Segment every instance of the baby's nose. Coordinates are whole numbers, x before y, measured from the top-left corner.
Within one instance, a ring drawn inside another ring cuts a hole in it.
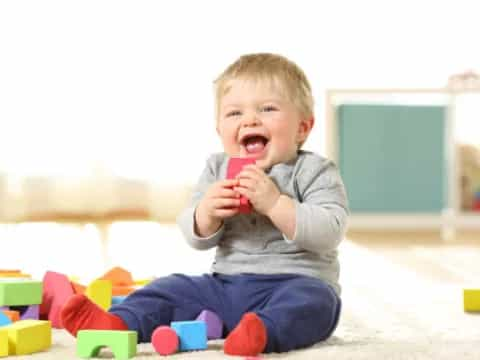
[[[250,114],[247,114],[247,117],[246,115],[242,124],[245,127],[258,126],[260,123],[258,116],[254,113]]]

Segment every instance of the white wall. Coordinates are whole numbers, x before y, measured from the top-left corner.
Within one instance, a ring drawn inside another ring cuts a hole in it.
[[[0,167],[22,173],[34,172],[72,176],[89,173],[106,164],[114,173],[153,178],[159,182],[194,181],[209,152],[220,150],[213,123],[213,100],[211,86],[213,79],[240,54],[261,51],[277,52],[286,55],[303,67],[311,80],[317,100],[317,125],[306,148],[323,152],[323,91],[328,87],[404,86],[408,87],[443,86],[450,74],[478,66],[480,58],[477,38],[479,22],[472,2],[458,1],[441,4],[413,1],[341,1],[319,2],[304,0],[278,1],[101,1],[12,1],[0,1]]]

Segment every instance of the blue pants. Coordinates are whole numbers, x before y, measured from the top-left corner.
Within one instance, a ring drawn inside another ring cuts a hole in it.
[[[123,303],[111,307],[110,312],[120,316],[130,329],[138,332],[139,342],[149,342],[153,331],[160,325],[170,325],[170,321],[184,321],[193,320],[205,309],[215,312],[224,321],[224,337],[237,325],[244,312],[255,312],[263,321],[267,328],[268,340],[265,352],[283,352],[312,345],[329,337],[333,332],[338,322],[341,306],[341,301],[332,288],[316,278],[290,274],[268,275],[245,274],[235,275],[225,275],[219,274],[196,276],[174,275],[157,279],[151,283],[128,296]]]

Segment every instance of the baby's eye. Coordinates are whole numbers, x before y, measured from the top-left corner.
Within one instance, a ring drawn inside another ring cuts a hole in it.
[[[226,115],[226,117],[238,116],[241,115],[241,112],[237,110],[235,110],[228,112]]]
[[[276,111],[277,109],[276,107],[271,105],[266,105],[268,106],[263,106],[261,109],[262,112],[267,112]]]

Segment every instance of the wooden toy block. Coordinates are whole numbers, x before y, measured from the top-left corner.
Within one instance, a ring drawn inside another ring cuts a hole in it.
[[[42,302],[39,310],[41,318],[50,320],[54,328],[63,328],[60,317],[61,310],[69,298],[74,295],[73,289],[67,276],[63,274],[50,271],[47,271],[43,280],[43,291]]]
[[[3,313],[9,318],[12,323],[20,320],[20,313],[19,311],[9,310],[2,310]]]
[[[242,170],[245,165],[251,164],[255,164],[255,159],[251,158],[241,158],[231,157],[228,163],[226,179],[234,179],[238,173]],[[247,198],[241,195],[240,200],[239,212],[247,214],[251,212],[251,205]]]
[[[171,328],[167,326],[158,326],[152,334],[151,341],[152,344],[157,353],[161,355],[170,355],[178,351],[179,343],[179,339],[177,333]]]
[[[211,340],[214,339],[218,339],[222,338],[223,330],[223,323],[219,316],[215,313],[211,311],[207,310],[203,310],[196,319],[198,321],[203,321],[206,323],[207,331],[207,338]]]
[[[40,304],[42,300],[42,282],[28,279],[12,278],[5,278],[0,280],[0,306],[23,305]]]
[[[8,331],[5,329],[0,328],[0,357],[3,357],[8,356]]]
[[[97,279],[90,284],[85,291],[85,295],[91,300],[102,308],[102,309],[107,310],[111,307],[112,299],[112,282],[109,280],[103,280]]]
[[[467,312],[475,312],[480,311],[480,289],[464,289],[463,291],[464,303],[464,311]]]
[[[10,325],[4,328],[8,331],[9,347],[9,355],[22,355],[34,353],[48,349],[51,345],[52,334],[51,329],[51,325],[49,321],[33,320],[21,320]]]
[[[180,342],[180,351],[197,350],[203,350],[207,348],[206,322],[201,321],[180,321],[176,322],[171,322],[171,327],[177,334],[179,338]]]
[[[125,360],[134,357],[137,352],[137,333],[133,331],[95,330],[82,330],[77,333],[77,355],[82,358],[97,357],[102,347],[109,347],[112,352],[113,352],[115,359]]]
[[[127,297],[123,296],[112,296],[112,305],[118,304],[122,303],[125,299]]]
[[[10,325],[12,322],[12,320],[5,314],[3,310],[1,311],[0,312],[0,327],[7,326],[5,325]]]

